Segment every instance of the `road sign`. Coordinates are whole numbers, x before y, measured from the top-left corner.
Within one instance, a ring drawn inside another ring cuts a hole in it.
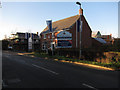
[[[32,39],[31,36],[28,40],[28,50],[32,50]]]

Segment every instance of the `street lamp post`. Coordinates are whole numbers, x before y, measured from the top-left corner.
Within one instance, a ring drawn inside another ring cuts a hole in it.
[[[82,42],[81,41],[81,30],[82,32],[81,28],[82,30],[81,26],[82,28],[81,23],[81,12],[80,15],[80,28],[79,33],[80,43],[79,41],[80,46],[79,59],[81,59],[81,51],[82,53],[81,46]],[[80,7],[81,10],[81,3],[80,2],[76,2],[76,5],[77,3]]]
[[[81,8],[81,3],[80,2],[76,2],[76,4],[80,5],[80,10]]]

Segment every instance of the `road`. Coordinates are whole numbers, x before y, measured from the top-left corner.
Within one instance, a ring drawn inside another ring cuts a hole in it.
[[[3,89],[6,88],[90,88],[94,90],[98,90],[102,88],[118,88],[119,84],[119,72],[117,71],[115,71],[99,70],[83,66],[73,64],[69,63],[65,63],[52,60],[49,60],[43,59],[39,57],[30,57],[26,56],[18,55],[14,52],[14,53],[7,51],[3,51],[2,58],[2,75],[3,85]]]

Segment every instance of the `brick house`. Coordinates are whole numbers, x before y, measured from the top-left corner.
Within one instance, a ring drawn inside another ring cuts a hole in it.
[[[79,35],[80,37],[80,33],[77,30],[78,27],[77,24],[78,26],[77,22],[80,18],[80,14],[81,16],[81,21],[83,22],[82,25],[82,30],[81,34],[82,40],[81,38],[82,42],[82,47],[87,48],[92,46],[92,39],[91,34],[92,32],[90,27],[85,18],[83,14],[83,10],[84,9],[80,8],[79,13],[79,15],[72,16],[61,20],[56,21],[52,23],[52,31],[53,32],[49,31],[48,26],[42,31],[40,35],[41,37],[41,44],[42,50],[45,50],[51,48],[52,44],[55,49],[60,48],[79,48],[80,46],[79,42],[80,40]]]
[[[108,44],[112,44],[112,34],[108,35],[101,35],[101,38],[105,40],[107,43]]]
[[[101,38],[101,34],[100,31],[92,31],[92,37],[95,38]]]
[[[116,44],[120,43],[120,38],[113,38],[112,43],[112,44]]]
[[[32,37],[32,52],[34,50],[35,51],[39,49],[40,47],[40,39],[38,35],[38,32],[37,34],[33,33],[27,33],[17,32],[16,34],[12,34],[13,36],[11,40],[11,43],[10,43],[14,50],[23,51],[28,51],[28,38],[31,37]]]
[[[100,32],[101,31],[92,31],[92,46],[95,47],[102,46],[102,45],[107,43],[102,37],[102,36]]]

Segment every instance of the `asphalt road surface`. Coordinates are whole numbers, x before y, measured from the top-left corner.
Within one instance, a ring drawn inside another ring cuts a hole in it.
[[[58,62],[53,60],[47,60],[37,57],[31,57],[18,55],[14,52],[3,51],[2,58],[2,73],[3,89],[6,88],[90,88],[94,90],[98,90],[102,88],[118,88],[119,86],[119,73],[118,71],[114,71],[100,70],[90,68],[83,66],[73,64],[69,63]]]

